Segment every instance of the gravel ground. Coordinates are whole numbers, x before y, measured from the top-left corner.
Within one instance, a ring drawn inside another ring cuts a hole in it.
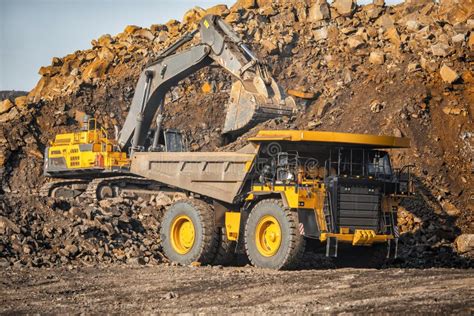
[[[474,274],[472,269],[358,269],[350,268],[323,270],[283,271],[262,270],[251,267],[182,267],[162,265],[151,267],[115,266],[108,267],[36,269],[5,269],[0,272],[0,313],[99,313],[103,312],[120,313],[154,312],[161,313],[276,313],[337,313],[344,312],[367,313],[380,312],[397,313],[405,311],[420,313],[472,314],[474,310]]]

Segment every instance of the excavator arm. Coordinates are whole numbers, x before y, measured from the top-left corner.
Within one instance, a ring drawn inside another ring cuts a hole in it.
[[[197,30],[186,34],[179,40],[164,51],[160,55],[155,61],[146,66],[139,78],[129,112],[118,138],[118,143],[123,151],[130,148],[134,151],[144,151],[146,136],[156,115],[157,126],[152,146],[148,150],[154,150],[157,146],[161,125],[165,94],[178,82],[214,62],[218,64],[231,73],[237,80],[232,85],[223,132],[227,134],[235,134],[242,133],[261,121],[284,115],[289,115],[295,110],[295,103],[291,97],[287,97],[269,73],[265,65],[259,61],[230,26],[217,16],[209,15],[202,19]],[[195,36],[199,31],[201,43],[178,53],[176,51]]]

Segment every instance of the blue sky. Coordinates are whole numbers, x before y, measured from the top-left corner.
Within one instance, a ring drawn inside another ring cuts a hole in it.
[[[91,48],[91,40],[107,33],[114,35],[122,31],[126,25],[134,24],[147,27],[153,24],[165,23],[171,18],[180,20],[186,11],[194,6],[208,7],[221,3],[229,5],[233,4],[235,0],[0,0],[0,90],[31,90],[39,79],[38,71],[41,66],[50,64],[53,56],[61,57],[77,50]],[[358,3],[371,2],[367,0]],[[386,2],[398,2],[394,0]]]

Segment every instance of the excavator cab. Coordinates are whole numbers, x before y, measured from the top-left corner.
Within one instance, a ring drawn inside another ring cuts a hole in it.
[[[186,141],[184,136],[181,130],[177,129],[161,129],[159,132],[157,145],[153,146],[153,139],[155,136],[155,129],[151,129],[148,135],[147,140],[145,143],[145,147],[148,151],[157,152],[184,152],[188,150]]]

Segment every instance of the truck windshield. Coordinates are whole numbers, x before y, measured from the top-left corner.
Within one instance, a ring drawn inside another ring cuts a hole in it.
[[[349,176],[369,176],[386,178],[392,175],[390,160],[388,153],[383,151],[362,149],[358,148],[337,148],[332,150],[331,151],[328,166],[330,170],[330,174],[335,174]]]
[[[368,151],[367,171],[369,176],[389,176],[392,174],[390,162],[388,154],[386,152],[374,151]]]

